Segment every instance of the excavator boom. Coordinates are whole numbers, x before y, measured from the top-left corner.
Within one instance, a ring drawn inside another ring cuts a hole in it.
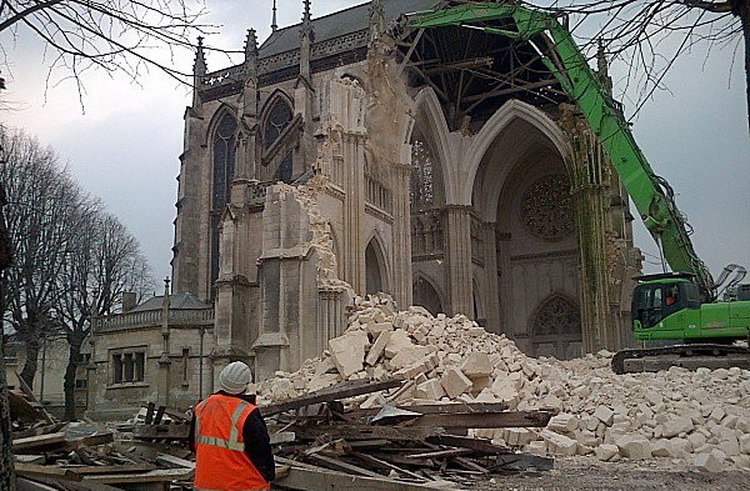
[[[599,139],[634,203],[646,227],[662,249],[665,258],[672,270],[693,273],[704,302],[715,299],[714,281],[706,266],[695,252],[688,233],[689,227],[675,204],[668,184],[654,172],[638,146],[620,109],[592,70],[567,29],[555,13],[519,6],[494,3],[471,3],[441,10],[421,12],[408,16],[405,26],[416,28],[436,28],[450,26],[461,26],[529,42],[541,56],[543,62],[553,74],[570,97],[575,100],[590,126]]]

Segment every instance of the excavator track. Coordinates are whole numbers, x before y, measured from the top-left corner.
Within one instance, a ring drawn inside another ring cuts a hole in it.
[[[616,374],[647,372],[656,372],[662,370],[668,370],[671,366],[676,366],[694,370],[700,367],[706,367],[710,369],[738,367],[745,369],[750,369],[750,347],[716,344],[686,344],[657,348],[629,349],[621,350],[614,355],[611,363],[612,369]]]

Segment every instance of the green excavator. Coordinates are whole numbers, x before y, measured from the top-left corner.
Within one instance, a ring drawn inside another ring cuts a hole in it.
[[[728,265],[716,282],[704,263],[695,252],[689,237],[690,227],[676,205],[672,189],[664,179],[656,175],[635,141],[619,106],[590,67],[568,30],[565,15],[558,12],[502,3],[464,3],[437,10],[407,14],[400,22],[400,28],[430,29],[453,26],[468,28],[527,42],[532,46],[568,96],[575,101],[607,154],[646,226],[673,272],[638,277],[632,300],[632,327],[635,339],[653,345],[666,340],[680,343],[669,346],[628,349],[617,352],[612,359],[612,369],[618,373],[662,370],[671,366],[720,368],[737,366],[750,369],[750,349],[746,346],[750,335],[750,284],[740,284],[746,272],[742,266]]]

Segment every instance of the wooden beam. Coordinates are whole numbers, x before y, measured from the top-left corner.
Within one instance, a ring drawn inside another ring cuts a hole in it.
[[[92,481],[107,484],[121,484],[144,483],[169,482],[175,480],[184,480],[192,478],[193,471],[185,468],[177,469],[159,469],[142,473],[130,474],[108,474],[85,476],[84,481]]]
[[[45,435],[33,436],[24,438],[14,439],[12,445],[12,449],[14,453],[28,453],[27,451],[55,444],[59,444],[65,442],[67,438],[65,432],[58,432]]]
[[[142,440],[152,440],[159,439],[185,441],[188,439],[190,425],[186,424],[164,424],[160,425],[136,425],[133,429],[133,434],[134,438]]]
[[[357,425],[315,425],[313,426],[301,426],[295,427],[295,432],[299,438],[313,439],[324,435],[334,438],[342,438],[348,440],[378,440],[401,441],[420,441],[431,436],[443,435],[445,432],[444,428],[438,427],[401,427],[379,426]]]
[[[274,481],[274,488],[308,491],[350,491],[355,489],[359,491],[419,491],[444,489],[425,484],[409,483],[383,477],[379,478],[351,475],[312,466],[292,466],[286,476]]]
[[[511,411],[496,413],[465,413],[443,414],[425,414],[412,421],[405,423],[410,427],[443,427],[447,429],[456,428],[469,428],[473,429],[486,428],[527,427],[545,427],[552,416],[551,412],[539,411]]]
[[[337,471],[347,472],[353,474],[379,478],[383,477],[383,476],[373,471],[345,462],[341,460],[313,453],[307,457],[322,463],[327,467]]]
[[[396,408],[423,414],[447,414],[470,413],[495,413],[504,411],[508,409],[507,404],[503,403],[442,403],[440,404],[431,404],[408,406],[396,406]],[[357,418],[372,416],[376,415],[382,408],[375,408],[373,409],[359,409],[346,413]]]
[[[267,417],[287,411],[304,407],[315,404],[348,398],[397,387],[401,385],[403,381],[397,380],[389,380],[375,383],[368,381],[357,380],[353,381],[343,382],[334,386],[297,398],[282,403],[259,407],[263,417]]]
[[[511,449],[493,444],[489,440],[475,438],[450,435],[437,435],[426,438],[427,442],[438,445],[445,445],[470,449],[482,453],[490,455],[510,454],[514,453]]]
[[[145,472],[158,469],[156,466],[147,464],[123,464],[121,465],[103,465],[81,466],[63,466],[60,468],[69,470],[76,474],[83,476],[86,475],[123,473],[132,473]]]
[[[70,470],[53,465],[26,464],[16,462],[14,466],[16,474],[20,476],[32,479],[36,477],[60,479],[64,480],[77,481],[82,480],[81,476]]]

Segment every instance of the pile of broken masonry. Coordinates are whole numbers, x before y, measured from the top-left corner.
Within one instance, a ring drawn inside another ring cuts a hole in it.
[[[400,390],[397,400],[386,401],[383,393],[374,393],[348,402],[363,409],[380,407],[388,401],[403,406],[441,402],[503,402],[512,410],[550,410],[557,413],[545,428],[516,428],[472,430],[474,435],[530,453],[564,456],[583,455],[606,461],[625,459],[678,459],[701,470],[718,471],[728,468],[750,468],[750,372],[739,368],[689,371],[674,367],[667,372],[617,375],[610,370],[610,353],[605,352],[570,361],[525,356],[506,336],[489,333],[463,315],[434,317],[422,307],[410,307],[408,311],[399,311],[388,296],[356,297],[345,333],[329,342],[329,349],[294,373],[277,372],[275,377],[258,384],[259,404],[277,403],[348,380],[369,380],[404,379],[407,389]]]

